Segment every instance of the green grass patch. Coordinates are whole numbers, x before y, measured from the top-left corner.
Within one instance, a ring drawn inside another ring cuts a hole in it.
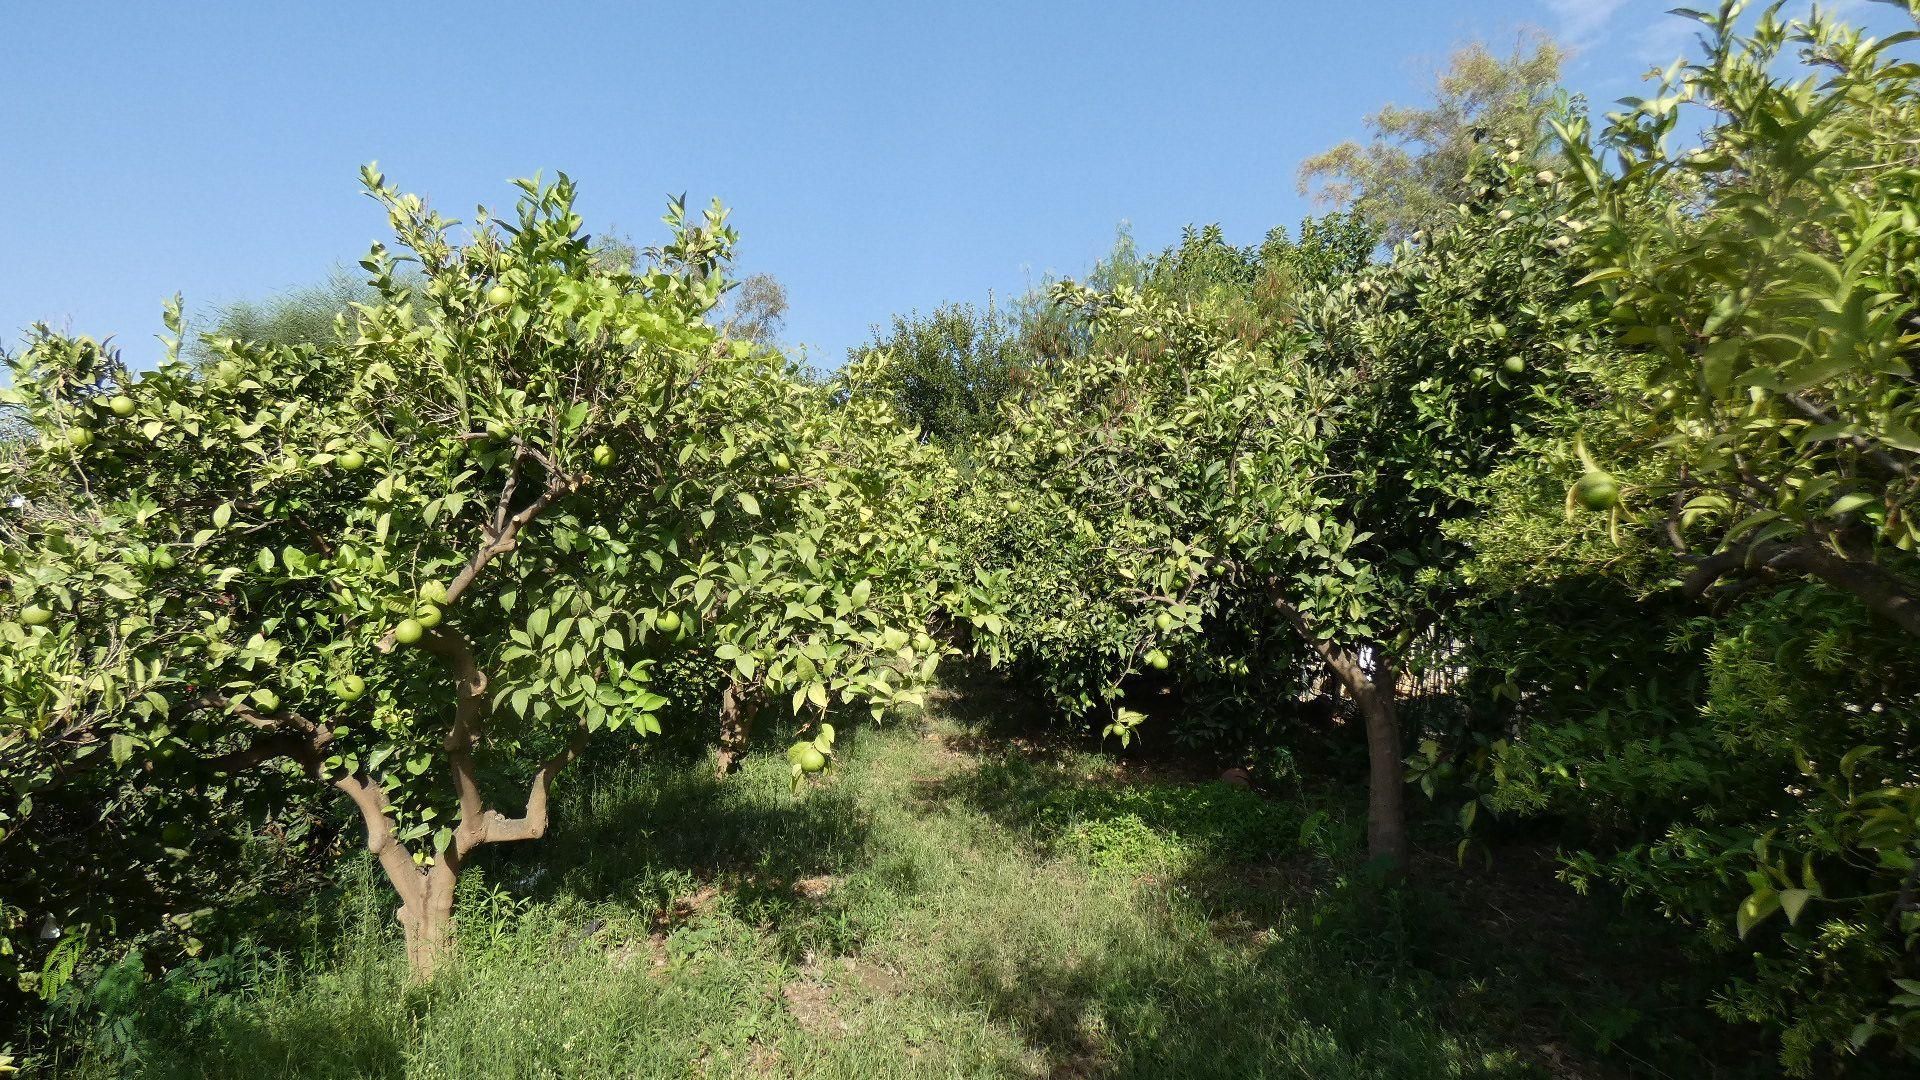
[[[844,740],[839,764],[796,799],[778,750],[753,754],[742,774],[716,782],[704,761],[601,762],[561,789],[557,830],[540,844],[490,851],[462,885],[457,963],[429,987],[407,986],[387,895],[365,864],[344,894],[329,947],[293,954],[241,949],[156,979],[128,967],[92,984],[83,1059],[46,1063],[81,1077],[508,1077],[553,1076],[1517,1078],[1552,1075],[1542,1060],[1539,1016],[1503,999],[1503,984],[1434,960],[1436,910],[1422,894],[1386,888],[1357,865],[1358,833],[1339,802],[1277,801],[1225,785],[1125,774],[1099,756],[978,749],[951,721],[865,731]]]

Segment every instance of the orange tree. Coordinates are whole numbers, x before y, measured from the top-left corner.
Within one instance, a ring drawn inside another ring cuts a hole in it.
[[[1369,851],[1395,866],[1407,859],[1400,683],[1406,663],[1447,664],[1446,648],[1419,650],[1463,590],[1459,572],[1469,551],[1445,526],[1478,513],[1473,485],[1516,451],[1516,433],[1566,411],[1579,378],[1566,362],[1592,312],[1572,288],[1580,273],[1568,252],[1579,223],[1566,216],[1567,187],[1516,144],[1487,147],[1450,227],[1397,250],[1392,263],[1311,288],[1289,305],[1297,319],[1251,340],[1206,303],[1188,304],[1156,291],[1056,289],[1055,300],[1080,316],[1091,349],[1047,368],[1038,384],[1009,410],[1004,430],[974,450],[981,465],[969,514],[960,522],[974,565],[981,647],[991,658],[1032,674],[1067,712],[1108,709],[1108,731],[1127,739],[1143,717],[1122,703],[1127,682],[1156,676],[1270,679],[1320,667],[1344,685],[1364,723],[1369,753]]]
[[[1605,348],[1576,356],[1599,389],[1489,479],[1485,517],[1457,531],[1475,551],[1476,624],[1504,644],[1511,707],[1504,730],[1481,730],[1477,744],[1423,746],[1423,780],[1463,763],[1482,806],[1507,814],[1553,814],[1584,825],[1586,838],[1567,853],[1569,879],[1645,898],[1718,963],[1717,1012],[1776,1031],[1782,1062],[1797,1075],[1839,1070],[1852,1055],[1914,1055],[1920,1026],[1920,798],[1914,793],[1919,567],[1913,556],[1919,416],[1913,367],[1916,266],[1913,141],[1920,124],[1915,68],[1897,49],[1824,16],[1793,22],[1768,9],[1749,21],[1732,2],[1703,14],[1705,54],[1676,68],[1599,135],[1563,125],[1565,180],[1584,228],[1573,239]],[[1677,137],[1695,116],[1710,120],[1698,148]],[[1565,511],[1585,500],[1605,516]]]
[[[1055,301],[1078,312],[1096,345],[1083,355],[1049,369],[1046,380],[1010,411],[1005,430],[975,451],[982,467],[969,511],[960,517],[974,569],[978,647],[991,659],[1032,675],[1069,714],[1105,710],[1107,733],[1128,741],[1145,715],[1124,703],[1127,684],[1211,665],[1248,674],[1247,656],[1210,657],[1203,630],[1234,612],[1247,594],[1281,607],[1295,629],[1262,644],[1254,634],[1237,638],[1244,653],[1269,656],[1307,646],[1338,659],[1350,677],[1366,678],[1350,643],[1377,639],[1378,575],[1349,557],[1368,535],[1343,512],[1341,470],[1332,457],[1342,415],[1344,380],[1267,344],[1248,345],[1209,314],[1122,287],[1104,295],[1067,282],[1056,289]],[[1372,853],[1396,864],[1405,857],[1404,815],[1390,702],[1374,694],[1366,698],[1375,770],[1369,832]]]
[[[481,219],[456,243],[448,221],[368,168],[364,178],[400,241],[364,261],[379,298],[353,307],[333,344],[291,346],[216,339],[199,369],[173,360],[137,377],[95,342],[40,332],[16,364],[8,400],[30,433],[6,466],[3,571],[8,592],[0,636],[0,767],[13,793],[0,815],[9,965],[24,974],[41,927],[102,934],[120,918],[100,891],[82,887],[42,806],[90,807],[134,842],[81,845],[86,858],[117,866],[184,858],[209,804],[312,781],[346,794],[394,891],[413,971],[428,974],[445,950],[459,871],[483,845],[537,838],[548,828],[550,787],[596,732],[654,735],[667,699],[652,672],[686,622],[702,621],[742,678],[823,708],[831,699],[891,705],[929,665],[913,648],[915,600],[872,602],[875,586],[927,552],[904,528],[873,530],[856,558],[839,518],[873,513],[860,498],[915,499],[916,480],[879,475],[901,457],[892,413],[801,385],[780,357],[722,341],[704,317],[723,293],[732,233],[717,208],[695,223],[674,205],[670,241],[632,271],[595,260],[572,207],[573,184],[524,181],[513,220]]]
[[[1574,131],[1564,140],[1590,221],[1579,248],[1619,336],[1649,367],[1640,392],[1628,398],[1632,430],[1672,459],[1670,476],[1639,491],[1642,512],[1673,521],[1675,542],[1692,564],[1690,592],[1808,576],[1849,594],[1910,634],[1920,634],[1920,580],[1911,557],[1920,539],[1920,402],[1911,361],[1920,248],[1913,207],[1920,176],[1909,149],[1920,130],[1920,102],[1913,65],[1890,51],[1901,39],[1878,40],[1825,17],[1793,23],[1768,10],[1747,37],[1735,32],[1744,4],[1729,1],[1714,14],[1700,13],[1710,51],[1698,63],[1678,67],[1653,96],[1620,116],[1597,147]],[[1670,145],[1690,106],[1710,108],[1715,121],[1702,147],[1680,153]],[[1791,79],[1778,73],[1782,56],[1796,48],[1818,71]]]

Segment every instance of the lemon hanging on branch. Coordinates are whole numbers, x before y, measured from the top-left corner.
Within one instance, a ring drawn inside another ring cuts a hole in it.
[[[823,723],[815,739],[799,741],[790,746],[787,752],[794,792],[798,791],[806,775],[816,774],[824,770],[832,753],[835,732],[831,724]]]

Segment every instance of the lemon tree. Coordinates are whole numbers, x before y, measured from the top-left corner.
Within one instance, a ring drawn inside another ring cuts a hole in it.
[[[12,788],[0,840],[16,963],[42,921],[84,932],[114,917],[35,856],[53,823],[34,815],[56,793],[104,808],[133,790],[226,793],[251,784],[344,792],[397,896],[411,966],[427,975],[445,949],[459,871],[483,845],[537,838],[547,829],[550,786],[599,731],[654,735],[668,697],[653,683],[657,660],[694,642],[756,685],[823,708],[832,699],[895,704],[932,659],[910,623],[923,601],[895,598],[890,585],[927,555],[901,506],[929,489],[895,482],[908,455],[889,411],[802,386],[783,358],[719,338],[706,316],[724,292],[732,232],[718,207],[695,219],[673,204],[669,240],[638,268],[604,266],[582,232],[571,181],[523,181],[510,219],[481,215],[456,239],[453,223],[370,168],[363,177],[398,238],[362,263],[378,296],[345,314],[335,343],[290,345],[214,339],[197,367],[175,359],[137,376],[98,343],[41,331],[17,362],[7,400],[31,434],[6,467],[5,622],[0,622],[1,766]],[[185,797],[165,801],[189,831],[206,820]],[[174,859],[154,844],[116,857]]]

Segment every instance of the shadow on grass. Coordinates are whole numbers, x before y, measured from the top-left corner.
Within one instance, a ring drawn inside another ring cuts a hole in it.
[[[538,844],[487,850],[482,868],[488,880],[532,901],[593,910],[607,905],[653,912],[663,924],[687,916],[695,906],[719,904],[748,922],[771,927],[795,947],[833,913],[808,897],[810,883],[841,876],[864,863],[871,825],[855,793],[833,770],[794,793],[783,755],[758,746],[739,773],[716,780],[706,759],[666,755],[632,761],[609,761],[583,771],[556,792],[555,829]]]
[[[1730,1045],[1701,1005],[1704,987],[1682,985],[1685,965],[1669,929],[1576,894],[1552,876],[1558,865],[1549,848],[1525,844],[1502,849],[1491,870],[1465,869],[1437,851],[1418,851],[1411,881],[1391,883],[1364,863],[1363,806],[1354,793],[1329,790],[1282,802],[1231,786],[1133,770],[1118,782],[1087,756],[976,739],[981,765],[919,789],[928,808],[952,803],[987,815],[1048,854],[1068,857],[1125,880],[1163,907],[1163,936],[1114,933],[1063,964],[1058,955],[986,955],[969,962],[955,993],[1010,1018],[1063,1075],[1140,1076],[1768,1076],[1764,1057]]]
[[[1064,964],[1058,956],[1017,961],[989,952],[959,964],[950,992],[1011,1023],[1046,1058],[1052,1075],[1143,1078],[1286,1076],[1330,1078],[1518,1077],[1536,1075],[1518,1053],[1485,1050],[1479,1033],[1459,1037],[1435,1014],[1432,986],[1396,975],[1370,976],[1310,951],[1277,943],[1249,950],[1226,950],[1199,936],[1175,932],[1162,941],[1114,934]]]

